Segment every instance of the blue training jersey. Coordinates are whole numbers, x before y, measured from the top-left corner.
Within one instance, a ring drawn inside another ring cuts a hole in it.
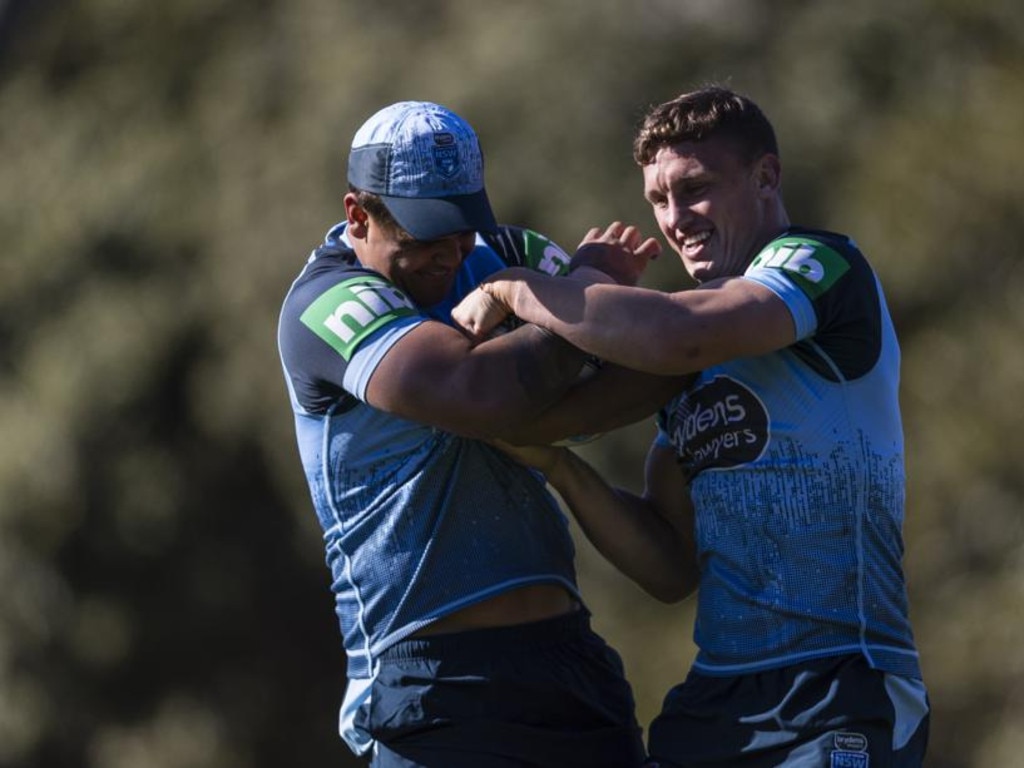
[[[788,305],[796,328],[798,342],[772,354],[734,360],[707,369],[659,415],[659,443],[673,447],[690,482],[701,576],[694,636],[699,652],[693,668],[705,674],[733,675],[786,665],[821,656],[861,652],[873,667],[905,677],[921,678],[910,622],[902,563],[905,484],[903,438],[898,399],[899,349],[884,297],[874,271],[853,242],[843,235],[793,227],[762,250],[743,277],[768,287]]]
[[[347,654],[349,683],[341,718],[342,735],[356,753],[366,752],[373,740],[351,724],[357,708],[366,704],[378,657],[385,649],[441,617],[502,592],[533,583],[558,583],[577,595],[573,544],[566,519],[541,477],[485,443],[391,415],[365,403],[368,380],[387,351],[410,330],[423,322],[451,322],[450,310],[485,277],[507,266],[527,266],[553,274],[565,273],[570,258],[550,240],[530,230],[505,226],[494,235],[480,236],[462,264],[450,295],[438,306],[421,309],[380,274],[360,266],[340,224],[312,254],[287,295],[280,315],[278,343],[294,414],[300,456],[324,539],[339,622]]]

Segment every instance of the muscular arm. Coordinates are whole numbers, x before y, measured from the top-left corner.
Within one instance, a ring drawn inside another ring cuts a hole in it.
[[[574,435],[604,433],[634,423],[652,415],[687,385],[694,375],[664,376],[640,372],[607,363],[598,374],[582,383],[574,386],[557,402],[529,421],[520,423],[499,435],[504,440],[515,445],[546,444]]]
[[[676,391],[654,377],[634,377],[630,386],[603,400],[600,388],[569,410],[549,410],[543,421],[537,417],[566,392],[582,365],[585,354],[570,343],[532,324],[474,346],[471,340],[441,323],[425,322],[391,348],[370,379],[366,397],[374,407],[472,437],[504,437],[532,442],[553,434],[554,439],[582,432],[602,431],[627,424],[651,413]],[[591,229],[574,258],[570,277],[551,278],[568,282],[581,281],[588,285],[619,280],[633,285],[660,248],[654,238],[644,238],[635,227],[616,222],[605,229]],[[471,294],[482,304],[480,311],[487,313],[486,305],[495,303],[486,294],[477,290]],[[524,273],[545,274],[524,268]]]
[[[735,357],[761,355],[787,346],[795,341],[795,327],[786,305],[768,288],[738,277],[711,282],[695,289],[670,293],[587,280],[582,274],[578,279],[558,281],[525,270],[509,269],[482,284],[481,288],[522,319],[548,329],[575,345],[606,360],[646,372],[669,375],[693,372]]]
[[[439,322],[425,322],[408,333],[389,350],[370,378],[366,394],[368,402],[375,407],[400,416],[468,436],[489,437],[506,434],[539,414],[565,392],[582,365],[584,354],[565,341],[534,326],[527,325],[476,346],[460,332]]]
[[[684,477],[670,449],[654,445],[648,455],[645,470],[645,489],[642,496],[611,487],[592,467],[571,450],[554,448],[526,449],[521,453],[511,450],[513,456],[536,466],[546,473],[548,481],[563,499],[585,534],[603,556],[651,595],[664,602],[678,602],[696,590],[699,575],[694,541],[692,505]]]

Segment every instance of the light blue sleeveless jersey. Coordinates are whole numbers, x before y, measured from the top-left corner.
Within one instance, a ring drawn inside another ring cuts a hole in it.
[[[768,245],[755,259],[743,277],[768,287],[788,305],[799,342],[777,353],[727,362],[709,369],[659,415],[659,442],[673,446],[690,481],[701,575],[694,637],[699,649],[693,668],[705,674],[734,675],[790,664],[817,657],[861,652],[873,667],[905,677],[921,678],[909,620],[904,576],[901,565],[905,486],[903,440],[898,398],[899,348],[880,285],[858,248],[843,235],[794,228]]]
[[[566,270],[569,257],[549,240],[529,230],[503,226],[496,236],[478,237],[477,246],[465,259],[451,293],[441,305],[423,311],[379,274],[359,266],[339,224],[312,255],[285,300],[280,319],[278,342],[294,413],[300,455],[324,538],[338,617],[347,654],[349,683],[341,719],[342,735],[357,754],[368,750],[372,739],[351,725],[357,708],[366,702],[380,652],[436,619],[507,590],[534,583],[558,583],[577,595],[573,544],[566,519],[541,478],[488,445],[385,413],[365,404],[366,385],[377,364],[396,341],[421,322],[450,322],[450,309],[486,276],[507,266],[526,265],[555,275]]]

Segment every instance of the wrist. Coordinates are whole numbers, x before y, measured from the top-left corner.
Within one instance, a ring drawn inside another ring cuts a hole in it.
[[[521,267],[510,267],[495,273],[480,283],[478,287],[483,290],[505,309],[514,314],[516,309],[515,302],[521,284],[530,280],[535,273],[529,269]]]
[[[513,312],[511,304],[506,298],[506,294],[508,289],[508,282],[501,278],[490,278],[479,284],[477,288],[485,293],[492,300],[493,304],[502,308],[507,312]]]
[[[574,268],[571,268],[566,277],[590,284],[595,284],[599,283],[608,284],[612,284],[616,283],[615,279],[597,267],[584,264],[582,264]]]
[[[603,248],[592,243],[583,243],[577,249],[570,259],[568,272],[572,273],[578,270],[586,268],[592,268],[600,270],[598,265],[604,262],[604,253]]]
[[[566,447],[556,446],[550,446],[550,452],[551,460],[543,472],[548,483],[558,491],[562,488],[570,470],[569,465],[574,455],[570,449]]]

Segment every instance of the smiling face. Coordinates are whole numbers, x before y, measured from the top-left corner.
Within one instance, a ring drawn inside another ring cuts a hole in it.
[[[687,272],[698,282],[742,274],[760,248],[788,224],[780,200],[780,168],[777,156],[767,153],[750,163],[745,162],[732,141],[723,137],[713,137],[699,142],[686,141],[660,147],[650,162],[643,165],[644,195],[652,207],[659,228],[669,244],[679,255]]]
[[[345,203],[349,226],[349,236],[361,264],[381,274],[409,296],[420,307],[431,307],[444,299],[451,289],[458,270],[465,258],[474,247],[476,236],[473,232],[457,233],[429,241],[417,241],[391,223],[383,224],[359,205],[354,195],[346,195]]]

